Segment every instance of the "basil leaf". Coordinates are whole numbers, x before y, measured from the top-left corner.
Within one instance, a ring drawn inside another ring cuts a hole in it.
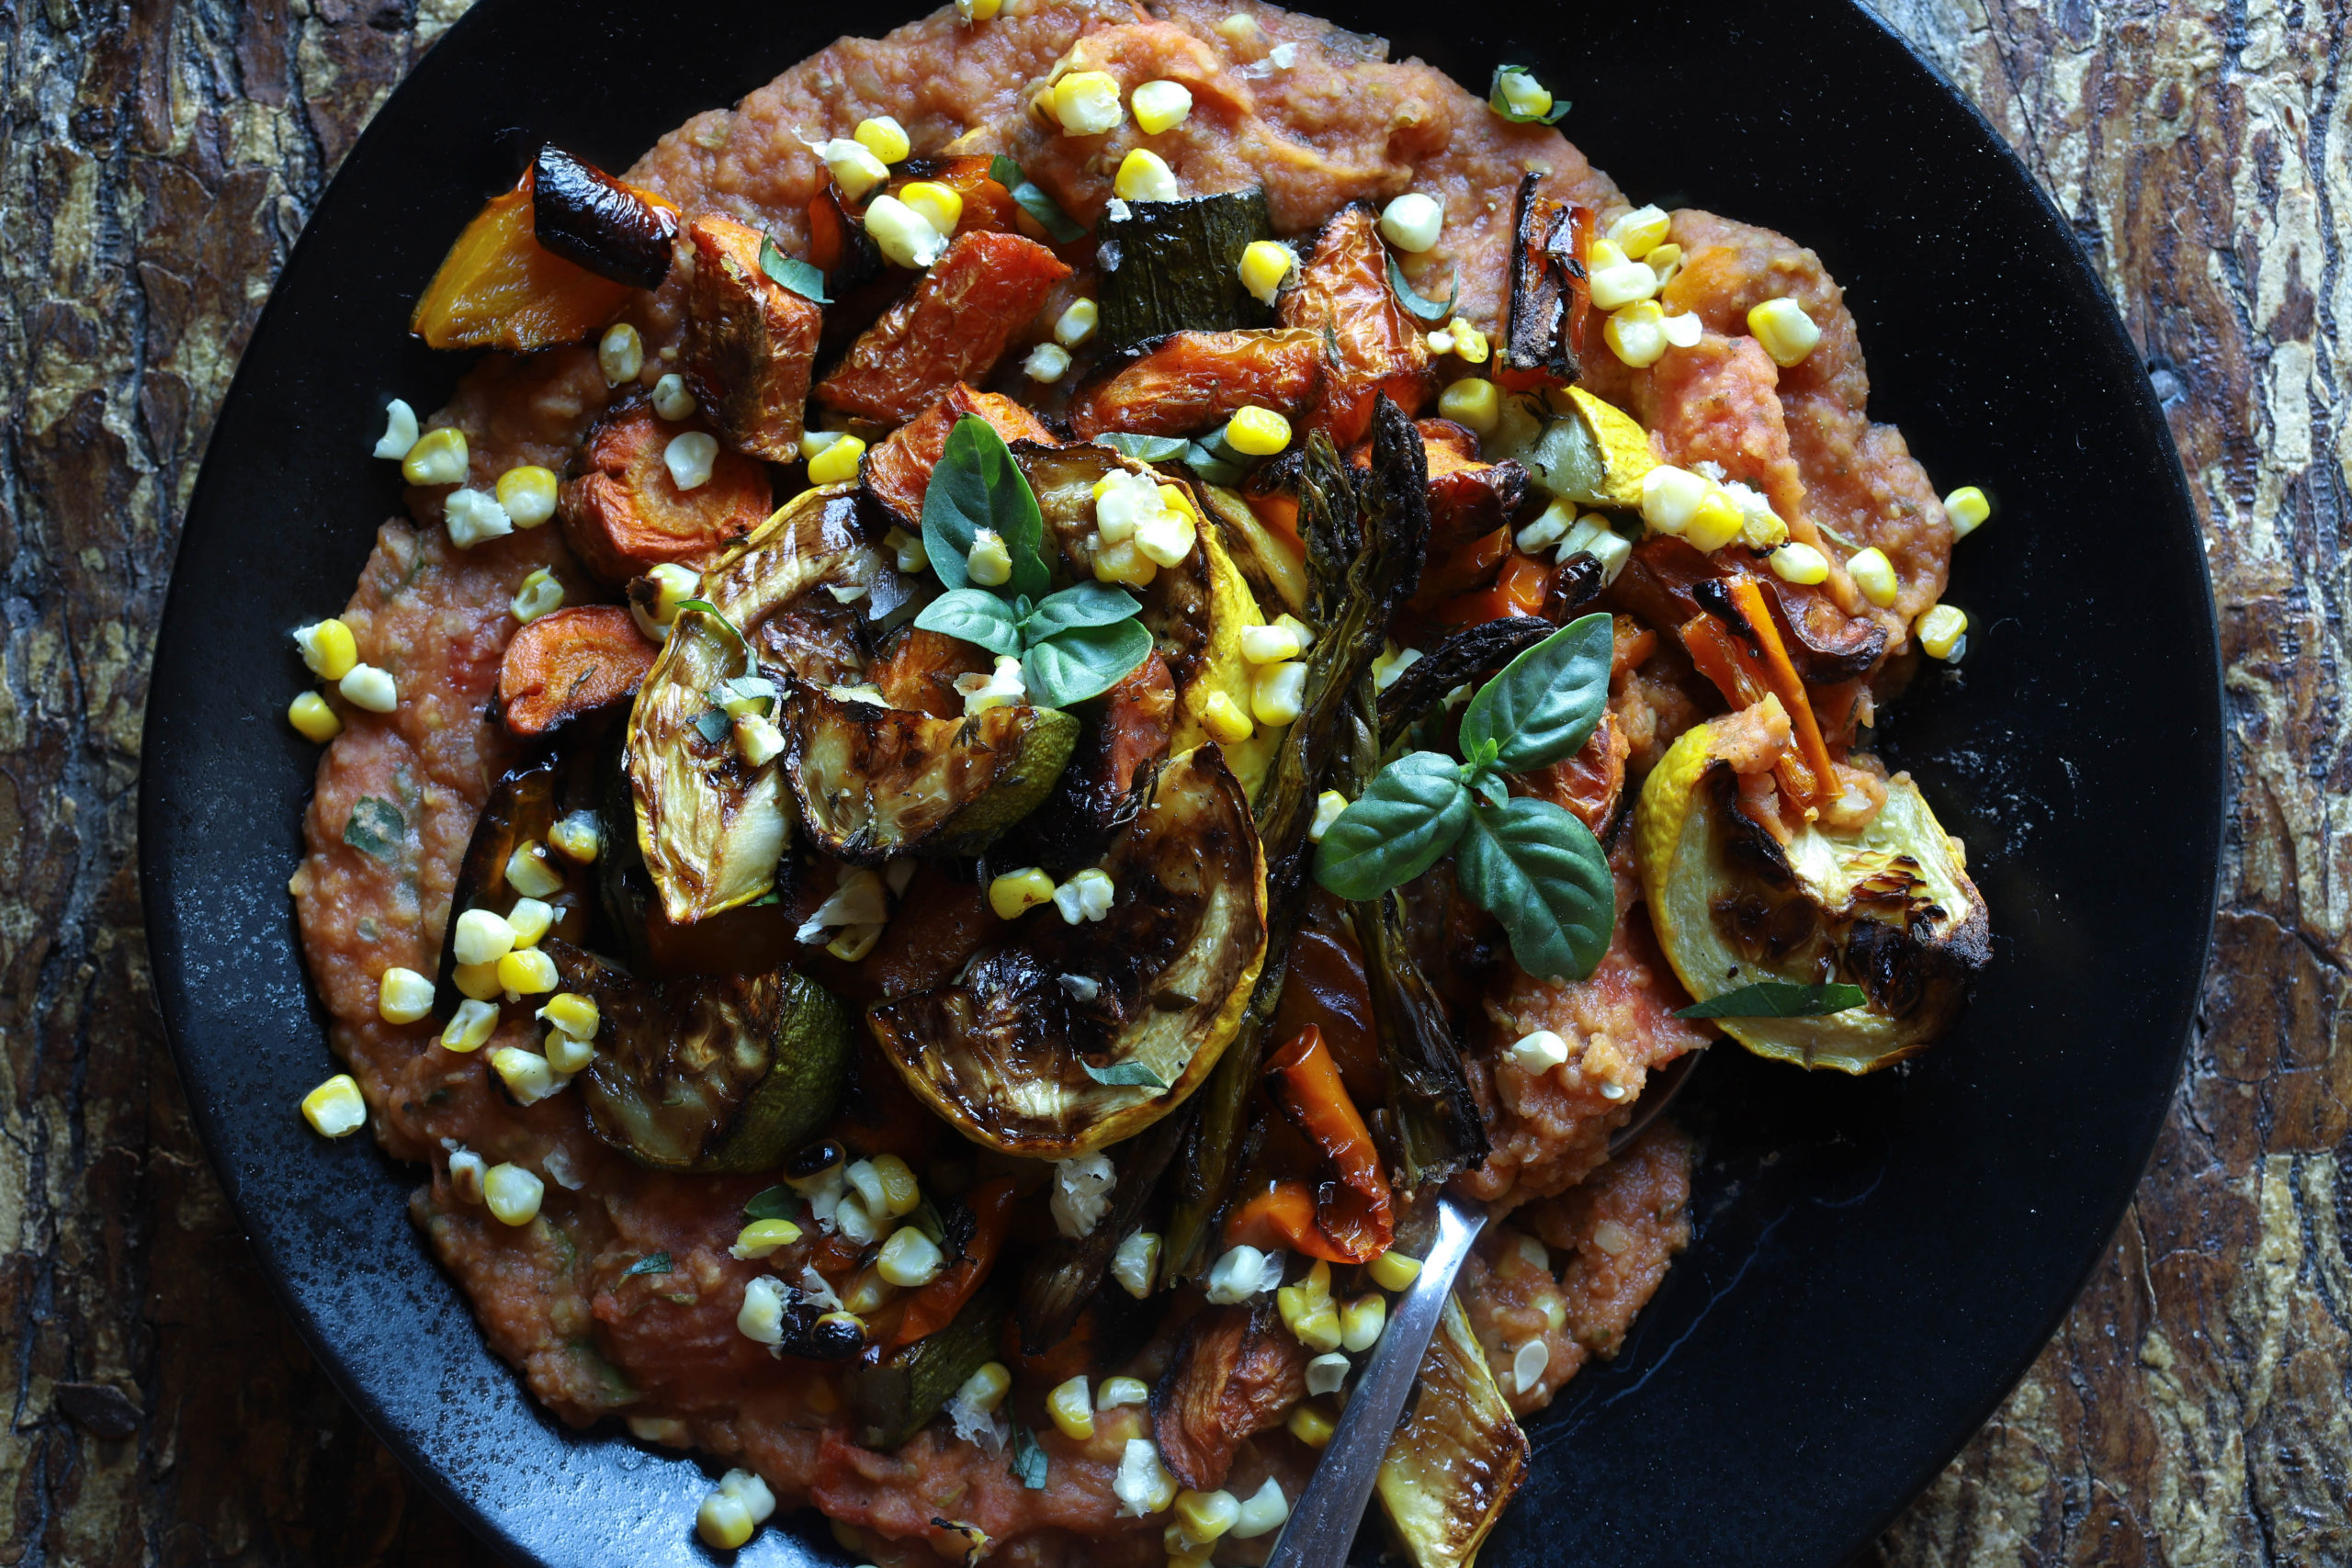
[[[1023,680],[1033,705],[1062,709],[1107,691],[1145,661],[1153,650],[1152,636],[1137,620],[1126,619],[1106,626],[1079,626],[1032,645],[1023,659]]]
[[[1499,807],[1474,807],[1456,856],[1456,874],[1464,894],[1501,921],[1521,969],[1539,979],[1578,980],[1589,976],[1608,949],[1615,915],[1615,885],[1602,848],[1577,817],[1547,801],[1521,797]]]
[[[1182,460],[1203,482],[1229,488],[1238,485],[1248,474],[1246,465],[1221,458],[1208,446],[1201,443],[1188,443]]]
[[[622,1278],[673,1273],[673,1259],[668,1252],[662,1251],[650,1254],[638,1260],[624,1271]]]
[[[959,588],[949,591],[924,607],[915,619],[916,626],[970,642],[1002,656],[1018,656],[1022,649],[1021,632],[1012,609],[992,593],[978,588]]]
[[[1048,1456],[1032,1429],[1026,1426],[1016,1422],[1012,1426],[1010,1451],[1010,1472],[1024,1489],[1042,1490],[1047,1485]]]
[[[1523,113],[1510,107],[1502,91],[1502,82],[1506,74],[1521,74],[1534,81],[1532,73],[1526,67],[1510,64],[1498,65],[1491,81],[1487,104],[1493,113],[1511,123],[1555,125],[1570,110],[1569,101],[1555,98],[1549,112],[1540,115]]]
[[[1193,444],[1181,437],[1156,436],[1121,433],[1108,433],[1092,437],[1092,444],[1106,446],[1134,459],[1149,463],[1157,463],[1182,459]]]
[[[405,833],[405,820],[398,807],[385,799],[363,795],[355,803],[343,833],[344,842],[377,859],[387,860],[395,856]]]
[[[1804,984],[1768,979],[1740,987],[1679,1010],[1674,1016],[1685,1019],[1747,1018],[1794,1018],[1822,1016],[1863,1005],[1867,998],[1861,987],[1844,983]]]
[[[681,601],[676,613],[682,617],[688,610],[707,615],[723,627],[734,642],[740,653],[749,661],[752,659],[752,649],[742,632],[709,601],[698,597]]]
[[[698,715],[692,722],[694,728],[707,743],[715,746],[720,744],[731,730],[731,721],[723,711],[715,706]]]
[[[1492,743],[1497,764],[1508,772],[1522,772],[1575,753],[1590,735],[1606,705],[1613,653],[1611,616],[1598,613],[1582,616],[1520,654],[1472,697],[1464,714],[1459,741],[1466,757]]]
[[[797,1198],[786,1186],[776,1185],[762,1190],[743,1204],[741,1213],[748,1220],[772,1220],[791,1218],[797,1208]]]
[[[1470,798],[1462,783],[1459,764],[1437,752],[1412,751],[1380,771],[1364,793],[1332,823],[1316,852],[1315,875],[1323,887],[1351,902],[1366,901],[1424,873],[1457,842],[1470,818]]]
[[[1068,243],[1082,237],[1086,231],[1065,214],[1053,198],[1027,178],[1014,159],[1001,153],[992,158],[989,177],[1005,186],[1016,204],[1041,225],[1056,243]]]
[[[825,274],[807,262],[784,256],[771,237],[763,235],[759,254],[759,263],[763,273],[780,286],[820,306],[832,302],[825,293]]]
[[[1132,1060],[1121,1062],[1099,1068],[1081,1060],[1081,1066],[1092,1081],[1108,1086],[1131,1086],[1164,1089],[1170,1086],[1143,1062]]]
[[[1139,602],[1114,585],[1098,582],[1088,582],[1051,594],[1021,618],[1021,636],[1029,643],[1039,642],[1070,629],[1111,625],[1135,616],[1141,607]]]
[[[1446,321],[1453,314],[1460,297],[1459,266],[1454,267],[1452,293],[1442,305],[1419,296],[1407,281],[1393,253],[1387,258],[1388,279],[1392,289],[1400,303],[1410,314],[1424,321],[1440,322]]]
[[[922,534],[931,566],[947,588],[967,586],[967,560],[978,530],[992,528],[1005,543],[1012,562],[1010,592],[1042,598],[1048,586],[1047,571],[1039,555],[1044,525],[1035,497],[1000,434],[983,419],[967,414],[952,429],[927,487],[923,502]]]

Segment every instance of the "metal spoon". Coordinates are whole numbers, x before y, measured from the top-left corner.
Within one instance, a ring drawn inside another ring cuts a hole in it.
[[[1460,1269],[1488,1217],[1483,1204],[1442,1192],[1438,1200],[1435,1238],[1414,1280],[1392,1306],[1384,1335],[1355,1377],[1343,1412],[1268,1560],[1267,1568],[1340,1568],[1345,1563],[1436,1325]],[[1657,1118],[1688,1081],[1701,1052],[1679,1057],[1650,1086],[1628,1123],[1610,1140],[1612,1157],[1627,1146]]]

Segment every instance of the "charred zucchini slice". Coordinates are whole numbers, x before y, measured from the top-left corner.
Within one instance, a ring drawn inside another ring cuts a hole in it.
[[[810,1138],[837,1111],[855,1052],[854,1017],[846,1006],[815,982],[787,967],[759,976],[721,976],[660,983],[639,980],[560,941],[543,942],[566,987],[594,998],[601,1020],[596,1054],[581,1077],[589,1125],[598,1137],[650,1168],[674,1171],[738,1172],[770,1169]]]
[[[933,1418],[967,1379],[996,1355],[1008,1309],[1007,1293],[1000,1287],[988,1284],[976,1292],[946,1326],[873,1362],[862,1363],[848,1372],[846,1389],[860,1446],[881,1451],[896,1450]]]
[[[1715,1021],[1747,1049],[1768,1057],[1860,1075],[1923,1050],[1950,1025],[1965,1004],[1969,978],[1989,960],[1987,912],[1954,840],[1944,832],[1907,773],[1888,780],[1885,803],[1859,832],[1831,832],[1807,823],[1784,843],[1745,813],[1734,767],[1712,750],[1714,725],[1699,725],[1677,740],[1645,783],[1635,815],[1635,857],[1661,948],[1684,985],[1700,1002],[1761,981],[1849,983],[1863,989],[1866,1004],[1818,1017],[1726,1017]]]
[[[809,837],[825,853],[854,864],[876,866],[897,855],[975,855],[1046,798],[1069,761],[1080,728],[1076,716],[1060,710],[1011,705],[953,720],[855,700],[841,701],[806,683],[797,683],[786,702],[784,765]]]
[[[1101,338],[1106,351],[1117,353],[1142,342],[1182,330],[1216,331],[1272,326],[1274,313],[1250,295],[1238,280],[1239,260],[1250,243],[1272,238],[1264,190],[1253,189],[1180,200],[1130,203],[1124,217],[1105,217],[1100,228]]]
[[[1523,1479],[1531,1450],[1528,1440],[1494,1379],[1458,1298],[1450,1296],[1420,1368],[1409,1413],[1382,1462],[1375,1483],[1384,1511],[1418,1568],[1466,1568]]]
[[[875,1005],[867,1014],[876,1041],[915,1093],[967,1137],[1006,1154],[1064,1159],[1132,1135],[1182,1104],[1207,1074],[1234,1035],[1266,953],[1265,863],[1246,797],[1215,747],[1203,747],[1169,761],[1144,790],[1137,813],[1112,846],[1102,867],[1115,886],[1114,905],[1103,920],[1070,926],[1049,906],[1012,927],[1011,941],[974,960],[957,984]]]

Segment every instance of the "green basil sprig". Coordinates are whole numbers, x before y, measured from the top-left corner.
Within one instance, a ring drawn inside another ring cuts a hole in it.
[[[1471,698],[1461,728],[1462,762],[1429,750],[1409,753],[1386,765],[1330,828],[1317,851],[1315,872],[1320,885],[1350,902],[1368,901],[1425,873],[1448,852],[1456,852],[1455,874],[1465,895],[1501,921],[1521,966],[1535,976],[1580,979],[1591,974],[1607,948],[1614,924],[1614,886],[1604,852],[1579,818],[1551,802],[1507,795],[1500,773],[1527,771],[1577,752],[1590,736],[1604,708],[1613,649],[1611,616],[1600,613],[1581,617],[1518,656]]]
[[[1035,497],[1000,434],[983,419],[967,414],[953,427],[925,490],[922,524],[925,549],[933,570],[951,590],[967,586],[967,559],[978,531],[990,528],[1002,540],[1012,559],[1012,574],[1007,587],[1014,593],[1042,598],[1048,585],[1047,571],[1040,554],[1044,523]]]
[[[820,306],[833,302],[825,294],[825,274],[811,264],[784,255],[771,237],[763,234],[758,261],[764,274],[780,286]]]
[[[1823,1016],[1863,1005],[1867,998],[1861,987],[1845,983],[1806,984],[1767,979],[1737,987],[1678,1011],[1675,1016],[1685,1019],[1745,1018],[1792,1018]]]
[[[1040,224],[1056,243],[1068,243],[1082,237],[1086,230],[1070,219],[1051,197],[1025,176],[1018,163],[1001,152],[991,159],[990,178],[1006,186],[1015,203]]]

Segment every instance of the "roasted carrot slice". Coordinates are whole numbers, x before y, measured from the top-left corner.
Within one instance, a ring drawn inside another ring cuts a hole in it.
[[[1424,330],[1399,304],[1387,277],[1387,252],[1377,233],[1377,216],[1369,202],[1356,201],[1326,222],[1294,283],[1277,300],[1282,325],[1329,334],[1337,357],[1322,403],[1309,421],[1343,447],[1362,439],[1369,428],[1375,393],[1385,391],[1410,415],[1425,405],[1437,389]]]
[[[664,457],[671,440],[696,427],[660,418],[642,396],[634,394],[611,406],[593,425],[559,493],[559,511],[567,542],[586,567],[601,580],[616,587],[660,563],[699,565],[764,521],[771,510],[772,490],[763,464],[721,447],[708,480],[690,491],[678,490]]]
[[[1110,367],[1082,389],[1070,408],[1070,425],[1082,439],[1107,432],[1160,435],[1194,434],[1210,429],[1243,407],[1255,404],[1296,419],[1320,397],[1328,376],[1322,334],[1299,328],[1271,331],[1182,332],[1170,334],[1122,365]]]
[[[681,345],[683,373],[697,401],[729,444],[748,454],[781,462],[797,460],[803,414],[822,325],[820,308],[767,276],[760,262],[764,234],[729,218],[699,218],[687,230],[695,257],[695,272],[685,291],[686,321]]]
[[[631,292],[628,286],[600,276],[542,247],[536,238],[529,171],[516,187],[492,199],[458,237],[412,313],[410,330],[435,349],[492,348],[525,353],[581,340],[614,318]]]
[[[652,663],[658,648],[640,633],[628,609],[600,604],[566,607],[537,618],[517,631],[503,654],[498,685],[501,710],[507,730],[521,737],[541,735],[576,717],[622,703],[634,695]]]
[[[922,412],[960,382],[984,382],[1017,333],[1035,316],[1054,284],[1069,276],[1071,269],[1045,246],[1017,234],[975,231],[958,235],[911,293],[887,310],[853,345],[846,357],[817,388],[815,396],[825,406],[843,413],[891,423],[904,423]]]
[[[979,392],[959,381],[936,403],[867,453],[862,476],[868,491],[910,529],[920,525],[924,491],[956,422],[966,416],[979,416],[1009,443],[1018,438],[1052,444],[1053,433],[1017,401],[999,394]]]

